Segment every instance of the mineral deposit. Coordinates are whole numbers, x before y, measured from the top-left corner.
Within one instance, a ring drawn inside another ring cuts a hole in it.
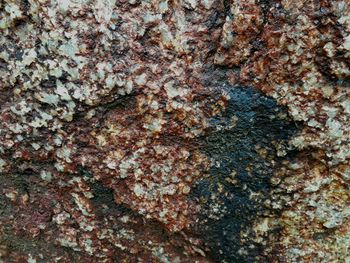
[[[350,0],[0,0],[0,263],[193,263],[261,263],[350,263]]]

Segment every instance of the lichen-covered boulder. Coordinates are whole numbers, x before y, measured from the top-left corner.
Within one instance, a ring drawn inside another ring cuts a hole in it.
[[[345,0],[305,1],[301,0],[35,0],[1,0],[0,5],[0,263],[95,262],[235,263],[246,262],[350,262],[350,191],[350,3]]]

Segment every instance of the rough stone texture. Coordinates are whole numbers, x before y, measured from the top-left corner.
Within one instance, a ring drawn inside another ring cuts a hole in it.
[[[23,262],[202,262],[350,262],[350,141],[350,3],[346,0],[151,0],[0,0],[0,263]]]

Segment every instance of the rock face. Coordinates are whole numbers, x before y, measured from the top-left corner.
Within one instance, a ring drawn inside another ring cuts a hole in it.
[[[345,0],[266,0],[153,0],[1,0],[0,5],[0,263],[68,262],[224,262],[350,262],[350,163],[350,3]]]

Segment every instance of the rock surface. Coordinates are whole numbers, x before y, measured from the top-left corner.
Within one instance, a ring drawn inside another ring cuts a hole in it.
[[[173,0],[1,0],[0,5],[0,263],[96,262],[211,262],[350,262],[350,61],[350,3],[346,0]]]

